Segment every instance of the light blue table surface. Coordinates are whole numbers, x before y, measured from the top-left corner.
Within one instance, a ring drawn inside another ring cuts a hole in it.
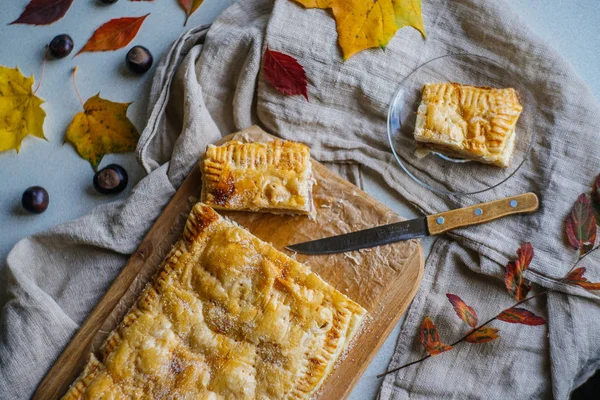
[[[83,215],[97,205],[125,197],[133,186],[143,175],[143,171],[132,154],[106,156],[102,166],[116,161],[128,170],[131,182],[127,190],[115,197],[108,197],[97,194],[91,185],[93,172],[89,164],[78,156],[71,145],[63,145],[65,130],[75,113],[81,109],[70,79],[72,68],[78,65],[78,87],[84,99],[101,92],[102,96],[114,101],[133,102],[127,114],[140,131],[144,128],[148,93],[152,76],[151,72],[142,76],[132,76],[123,65],[127,48],[138,43],[149,48],[157,61],[165,54],[170,43],[187,28],[183,28],[184,14],[175,0],[159,0],[152,2],[134,2],[122,0],[111,6],[105,6],[94,0],[75,1],[65,17],[50,26],[6,25],[19,16],[29,0],[11,0],[3,3],[0,13],[0,64],[9,67],[18,66],[26,76],[40,74],[44,47],[56,34],[69,33],[75,41],[75,52],[79,49],[97,27],[112,18],[126,16],[138,16],[151,12],[131,46],[114,52],[85,54],[49,62],[39,94],[45,101],[46,119],[44,128],[48,142],[31,137],[25,139],[19,154],[13,151],[0,153],[0,270],[9,251],[16,242],[26,236]],[[567,59],[572,63],[578,73],[590,86],[596,97],[600,96],[600,0],[506,0],[509,4],[538,35],[546,39]],[[378,353],[352,392],[351,399],[375,399],[379,383],[375,375],[385,370],[391,356],[399,330],[398,324]],[[31,185],[43,185],[49,192],[51,200],[49,209],[42,215],[28,215],[21,210],[20,201],[22,192]],[[365,181],[366,191],[405,217],[417,216],[415,212],[385,188],[376,177],[367,175]],[[231,4],[233,0],[207,0],[190,19],[188,28],[213,21],[221,11]],[[427,255],[431,244],[431,239],[423,243]]]

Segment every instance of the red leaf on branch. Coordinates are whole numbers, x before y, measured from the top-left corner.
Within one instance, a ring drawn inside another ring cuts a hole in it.
[[[9,24],[17,24],[48,25],[58,20],[63,17],[70,7],[73,1],[74,0],[31,0],[19,18]]]
[[[283,53],[271,50],[267,47],[264,54],[263,63],[264,74],[267,81],[276,89],[282,93],[288,95],[303,95],[308,102],[307,87],[307,83],[306,74],[304,68],[300,65],[296,59]]]
[[[577,200],[567,218],[566,227],[566,231],[569,242],[574,248],[580,250],[580,254],[584,254],[593,248],[596,238],[596,221],[590,203],[589,197],[585,194],[581,194]]]
[[[113,19],[104,24],[95,31],[92,36],[80,51],[76,55],[85,52],[116,50],[126,46],[134,39],[144,21],[149,14],[138,17],[128,17]]]
[[[429,354],[429,355],[434,356],[441,353],[452,349],[454,346],[447,345],[440,342],[439,336],[436,328],[432,321],[429,317],[425,317],[420,330],[420,340],[425,349]]]
[[[500,337],[497,333],[499,332],[499,329],[487,327],[488,326],[484,326],[471,333],[465,340],[470,343],[484,343],[492,341]]]
[[[525,281],[523,274],[528,268],[534,255],[533,246],[529,243],[523,243],[517,251],[517,260],[509,262],[506,267],[505,282],[506,287],[510,295],[517,301],[523,300],[527,295],[530,289],[529,283]]]
[[[198,8],[203,2],[203,0],[178,0],[181,7],[182,7],[186,14],[186,18],[184,22],[184,27],[187,23],[189,18]]]
[[[587,268],[581,267],[575,269],[569,273],[566,279],[567,282],[577,285],[587,290],[600,290],[600,282],[590,282],[583,276]]]
[[[595,217],[597,226],[598,225],[600,225],[600,174],[596,179],[593,186],[591,198],[592,198],[592,204]]]
[[[498,319],[505,322],[523,324],[533,326],[542,325],[546,323],[546,320],[525,309],[516,307],[512,307],[503,311],[497,318]]]
[[[478,318],[476,311],[471,307],[466,304],[459,296],[453,294],[447,293],[447,297],[451,303],[458,317],[466,323],[473,328],[477,326]]]

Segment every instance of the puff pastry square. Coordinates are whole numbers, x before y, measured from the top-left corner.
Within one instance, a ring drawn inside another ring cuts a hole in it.
[[[355,335],[366,311],[302,265],[233,223],[221,217],[210,207],[198,202],[191,212],[182,237],[168,255],[152,283],[146,287],[135,305],[101,347],[101,361],[92,355],[83,372],[62,399],[306,399],[320,387]]]
[[[515,145],[515,128],[519,117],[523,109],[517,91],[512,88],[500,89],[462,85],[455,83],[432,83],[423,86],[421,103],[418,109],[414,137],[420,147],[419,155],[426,155],[428,149],[448,155],[508,168]]]
[[[312,190],[313,180],[309,148],[304,144],[286,141],[277,140],[269,143],[243,143],[236,141],[231,141],[221,146],[209,146],[202,162],[203,183],[201,199],[204,203],[216,209],[258,211],[289,214],[313,214]]]

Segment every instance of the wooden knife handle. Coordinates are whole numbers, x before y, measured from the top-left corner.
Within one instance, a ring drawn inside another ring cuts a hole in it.
[[[431,235],[437,235],[456,228],[483,223],[514,214],[533,212],[537,210],[539,205],[537,196],[532,192],[523,194],[498,200],[428,216],[427,221],[428,228]]]

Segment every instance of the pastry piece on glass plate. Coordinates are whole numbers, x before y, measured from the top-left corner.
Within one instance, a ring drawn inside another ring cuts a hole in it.
[[[512,88],[501,89],[463,85],[455,83],[433,83],[423,85],[421,104],[418,109],[414,135],[418,147],[417,156],[423,156],[432,151],[455,157],[508,168],[515,145],[516,135],[515,128],[519,117],[523,109],[517,91]]]
[[[219,215],[212,208],[197,202],[190,214],[181,238],[167,256],[158,272],[120,324],[108,337],[100,349],[99,358],[92,355],[83,372],[63,398],[69,400],[111,398],[169,399],[178,398],[215,399],[307,399],[318,390],[350,345],[367,311],[301,264]]]
[[[314,208],[312,198],[312,188],[314,181],[309,148],[304,144],[288,141],[277,140],[267,143],[243,143],[236,141],[230,141],[221,146],[209,145],[202,161],[203,184],[202,188],[201,201],[217,210],[260,211],[281,214],[301,214],[314,215]]]

